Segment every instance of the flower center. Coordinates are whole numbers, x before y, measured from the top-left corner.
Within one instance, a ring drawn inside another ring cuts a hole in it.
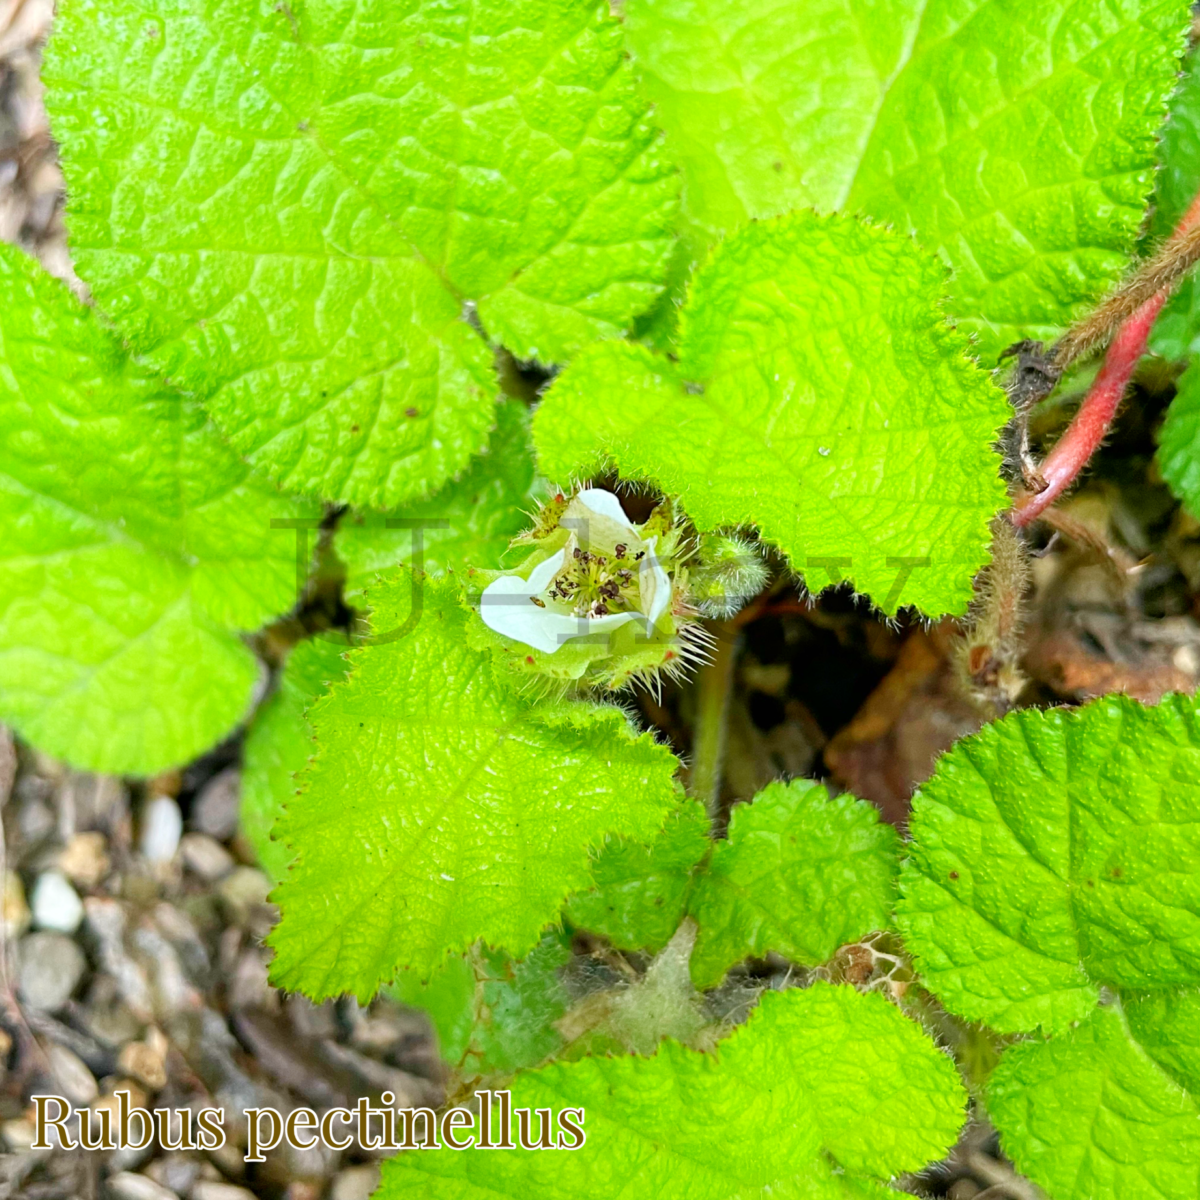
[[[627,544],[617,543],[611,556],[581,548],[573,539],[568,545],[563,565],[552,582],[547,594],[553,599],[570,606],[572,615],[579,617],[595,617],[638,609],[640,600],[637,563],[646,556],[644,550],[631,550]]]

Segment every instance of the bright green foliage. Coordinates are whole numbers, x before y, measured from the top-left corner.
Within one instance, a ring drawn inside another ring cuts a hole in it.
[[[913,800],[911,857],[902,869],[899,923],[926,986],[953,1012],[1001,1030],[1064,1029],[1095,1006],[1099,984],[1151,990],[1200,981],[1200,733],[1195,699],[1174,696],[1151,709],[1115,695],[1074,711],[1018,711],[960,743],[940,760],[934,775]]]
[[[513,1085],[513,1105],[536,1107],[582,1106],[586,1111],[586,1146],[569,1154],[495,1150],[433,1151],[401,1155],[386,1163],[379,1200],[419,1195],[430,1200],[546,1196],[607,1200],[637,1195],[672,1200],[743,1200],[762,1195],[821,1198],[876,1194],[870,1185],[944,1155],[962,1123],[965,1096],[950,1059],[883,997],[819,983],[809,989],[766,994],[748,1022],[720,1044],[716,1054],[703,1054],[667,1041],[653,1058],[592,1058],[553,1065],[518,1076]],[[834,1176],[823,1151],[847,1174]]]
[[[464,956],[450,956],[425,985],[414,972],[401,972],[388,990],[394,999],[427,1012],[437,1032],[441,1055],[461,1076],[474,1077],[536,1065],[561,1047],[563,1038],[552,1026],[565,1012],[568,998],[557,974],[570,958],[569,945],[561,933],[548,933],[524,959],[516,962],[504,953],[477,946]]]
[[[1200,191],[1200,74],[1196,73],[1193,54],[1172,98],[1169,118],[1163,130],[1160,146],[1160,166],[1156,181],[1155,207],[1150,230],[1151,244],[1168,235]],[[1200,292],[1193,272],[1183,280],[1176,295],[1169,300],[1152,331],[1149,343],[1150,350],[1169,359],[1181,359],[1192,353],[1200,333]]]
[[[702,989],[718,982],[729,966],[745,958],[773,951],[809,966],[828,960],[841,945],[888,925],[895,898],[898,838],[893,828],[881,822],[876,807],[845,795],[831,800],[823,785],[805,780],[771,783],[749,804],[734,807],[727,840],[717,843],[707,867],[698,877],[688,911],[700,927],[691,966],[694,982]]]
[[[1051,1200],[1120,1200],[1134,1196],[1151,1200],[1193,1200],[1200,1191],[1200,1105],[1157,1061],[1158,1041],[1175,1033],[1164,1024],[1138,1030],[1135,1002],[1126,1014],[1118,1007],[1101,1007],[1073,1031],[1048,1042],[1032,1041],[1007,1050],[994,1074],[987,1090],[988,1111],[1001,1134],[1003,1148],[1021,1171],[1046,1190]],[[1181,1001],[1186,1009],[1181,1023],[1194,1048],[1200,1006],[1194,994]],[[1200,1079],[1193,1071],[1187,1083],[1192,1090]],[[1151,1019],[1165,1015],[1159,1006]]]
[[[261,670],[236,631],[255,629],[294,601],[294,548],[290,532],[271,530],[270,520],[296,511],[276,490],[253,478],[207,426],[204,414],[133,365],[80,301],[20,252],[0,246],[0,493],[0,716],[41,749],[87,769],[144,774],[186,761],[221,739],[246,713]]]
[[[314,752],[313,733],[305,717],[306,710],[325,690],[329,682],[344,675],[345,644],[318,638],[298,644],[290,653],[274,694],[260,707],[244,743],[240,814],[241,829],[254,848],[261,865],[276,883],[285,877],[292,857],[285,846],[273,837],[274,825],[297,790],[296,776]]]
[[[1200,372],[1193,364],[1181,376],[1177,385],[1177,392],[1168,409],[1167,416],[1160,430],[1158,460],[1163,476],[1173,491],[1193,514],[1200,514]]]
[[[63,148],[74,259],[99,302],[148,360],[206,401],[239,451],[292,488],[356,504],[387,506],[427,493],[461,470],[486,441],[496,389],[489,348],[466,320],[472,302],[488,334],[524,358],[559,361],[593,338],[616,333],[655,299],[666,271],[676,184],[625,59],[621,27],[598,0],[406,0],[381,6],[314,0],[69,0],[62,4],[45,70],[54,130]]]
[[[669,942],[685,912],[696,866],[709,850],[709,823],[701,803],[688,799],[669,817],[662,833],[649,846],[610,836],[593,864],[594,888],[571,897],[563,914],[572,925],[606,936],[618,949],[659,951]]]
[[[674,757],[648,735],[637,736],[620,709],[596,705],[582,712],[580,728],[546,726],[513,692],[498,682],[485,655],[466,645],[467,612],[460,606],[453,581],[417,578],[400,571],[366,593],[377,643],[350,651],[352,673],[309,711],[319,750],[301,779],[301,789],[276,829],[298,858],[276,895],[283,917],[270,939],[277,953],[272,974],[279,985],[318,998],[349,990],[365,1001],[402,966],[427,978],[446,956],[479,940],[519,956],[535,946],[541,930],[558,916],[564,897],[589,883],[589,849],[614,832],[649,841],[661,826],[673,801]]]
[[[684,168],[688,215],[713,233],[804,206],[859,213],[913,232],[954,269],[951,311],[981,337],[980,351],[989,365],[999,349],[1023,336],[1051,337],[1121,276],[1153,183],[1156,138],[1190,16],[1182,0],[1126,0],[1085,5],[1073,0],[890,0],[866,7],[829,0],[628,0],[629,38],[669,148]]]
[[[1001,391],[964,356],[964,339],[946,326],[939,307],[945,269],[905,237],[848,219],[802,214],[749,227],[726,240],[697,276],[684,312],[678,365],[630,343],[604,343],[585,350],[555,382],[535,417],[534,430],[541,468],[549,477],[585,474],[611,458],[626,478],[649,478],[674,495],[701,529],[756,523],[764,540],[780,545],[815,590],[844,575],[888,613],[910,603],[929,613],[965,611],[973,575],[986,559],[988,522],[1005,499],[991,442],[1010,413]]]
[[[335,547],[347,570],[344,592],[349,598],[358,595],[378,571],[413,562],[415,533],[411,528],[387,528],[385,521],[397,519],[425,523],[420,532],[424,569],[430,572],[461,571],[467,566],[496,567],[511,538],[522,530],[535,503],[532,493],[535,477],[527,407],[510,400],[500,405],[497,425],[486,452],[472,462],[466,472],[431,497],[386,514],[371,512],[351,513],[341,518],[335,538]]]

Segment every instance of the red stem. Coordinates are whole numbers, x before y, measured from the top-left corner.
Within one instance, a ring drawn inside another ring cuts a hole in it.
[[[1036,493],[1025,493],[1018,499],[1011,519],[1019,528],[1033,521],[1065,491],[1084,468],[1102,441],[1116,413],[1130,379],[1144,351],[1151,329],[1169,294],[1164,289],[1142,305],[1119,329],[1108,348],[1102,368],[1071,423],[1038,470],[1047,487]]]

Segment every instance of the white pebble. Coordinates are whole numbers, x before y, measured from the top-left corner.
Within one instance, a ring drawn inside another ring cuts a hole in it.
[[[82,921],[84,910],[80,898],[65,876],[60,871],[50,870],[41,874],[35,882],[30,901],[33,920],[36,927],[69,934],[74,933]]]
[[[143,810],[140,849],[143,856],[152,863],[166,863],[173,858],[178,848],[183,828],[181,812],[175,800],[166,796],[159,796],[150,800]]]

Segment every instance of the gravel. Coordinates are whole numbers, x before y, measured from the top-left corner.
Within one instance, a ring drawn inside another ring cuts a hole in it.
[[[62,871],[52,870],[39,875],[34,885],[30,901],[33,925],[37,928],[70,934],[74,933],[82,921],[84,913],[82,900]]]
[[[18,993],[23,1003],[36,1010],[54,1012],[65,1004],[81,981],[87,965],[84,953],[70,937],[56,932],[35,932],[24,937],[19,944]]]

